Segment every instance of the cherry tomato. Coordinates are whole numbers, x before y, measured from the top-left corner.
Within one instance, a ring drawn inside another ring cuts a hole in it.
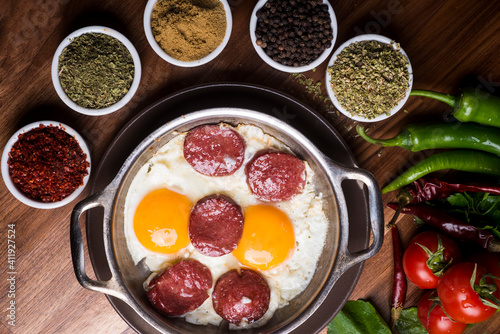
[[[443,235],[433,231],[425,231],[415,236],[406,249],[403,256],[403,267],[407,278],[421,289],[435,289],[438,283],[438,278],[450,263],[457,263],[461,261],[462,256],[458,246],[454,241]],[[441,239],[442,248],[438,249],[439,243]]]
[[[417,315],[420,321],[428,332],[431,334],[461,334],[466,329],[467,325],[462,323],[451,320],[444,312],[440,305],[433,300],[438,298],[436,290],[431,290],[424,295],[420,300],[417,310]]]
[[[477,323],[488,319],[496,312],[496,308],[484,304],[480,297],[491,301],[491,294],[483,293],[480,294],[474,290],[477,289],[484,274],[487,274],[487,269],[482,265],[471,262],[464,262],[452,266],[447,270],[439,280],[437,288],[438,296],[444,310],[453,320],[468,324]],[[484,283],[494,285],[493,280],[489,277],[485,277]],[[496,288],[492,295],[499,299],[500,293]],[[474,270],[476,270],[474,283],[474,287],[470,286],[474,274]]]

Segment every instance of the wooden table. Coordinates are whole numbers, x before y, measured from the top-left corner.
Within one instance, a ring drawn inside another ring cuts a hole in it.
[[[32,121],[51,119],[69,124],[79,131],[90,143],[93,161],[96,165],[118,131],[137,113],[158,99],[181,89],[202,83],[219,82],[246,82],[275,88],[298,98],[325,116],[345,139],[361,167],[373,173],[381,185],[428,153],[409,153],[399,148],[381,149],[365,142],[357,136],[354,127],[356,123],[336,113],[332,105],[306,88],[302,81],[322,82],[321,94],[326,97],[324,78],[326,61],[316,69],[297,77],[272,69],[261,60],[253,49],[248,32],[249,18],[256,1],[229,0],[233,14],[234,26],[229,44],[219,57],[207,65],[194,68],[181,68],[170,65],[157,56],[147,42],[142,25],[143,11],[146,1],[58,0],[4,1],[0,13],[0,104],[2,121],[0,125],[0,143],[2,147],[15,130]],[[33,209],[17,201],[0,181],[1,299],[2,315],[0,333],[129,333],[133,332],[111,307],[104,295],[83,289],[75,279],[71,259],[69,239],[69,218],[75,202],[62,208],[47,210]],[[457,87],[470,83],[491,93],[499,88],[500,65],[497,60],[499,52],[500,2],[488,0],[466,1],[355,0],[351,1],[332,1],[339,25],[336,46],[359,33],[380,33],[398,41],[409,55],[414,71],[414,87],[453,93]],[[53,54],[62,39],[77,28],[94,24],[113,27],[127,36],[138,50],[143,66],[143,77],[137,94],[127,106],[115,113],[99,117],[84,116],[68,109],[57,96],[51,82],[50,69]],[[389,321],[389,300],[392,276],[391,236],[387,232],[382,250],[367,262],[350,300],[363,299],[372,302],[385,320]],[[387,120],[371,125],[371,133],[381,137],[390,137],[398,133],[403,125],[419,120],[440,119],[450,111],[444,104],[411,97],[403,111]],[[6,310],[11,299],[8,295],[7,239],[9,224],[15,224],[15,327],[7,325]],[[472,329],[468,333],[498,333],[500,326],[500,314]],[[416,230],[410,217],[401,217],[398,223],[404,244],[408,242]],[[422,292],[410,283],[406,307],[414,306]],[[383,197],[384,204],[394,199],[392,192]],[[386,221],[392,216],[392,211],[385,209]],[[89,196],[89,187],[79,198]]]

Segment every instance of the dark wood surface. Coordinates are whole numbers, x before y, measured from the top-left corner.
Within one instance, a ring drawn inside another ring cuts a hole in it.
[[[348,143],[360,166],[374,174],[382,186],[403,170],[432,152],[410,153],[398,148],[381,149],[365,142],[357,136],[354,128],[356,123],[337,113],[331,104],[307,90],[301,81],[307,79],[322,83],[322,95],[326,96],[324,79],[326,63],[298,77],[274,70],[261,60],[252,47],[248,31],[250,15],[256,1],[244,0],[229,0],[233,16],[234,26],[229,43],[220,56],[207,65],[193,68],[181,68],[170,65],[157,56],[146,41],[142,24],[145,1],[59,0],[28,0],[24,1],[3,1],[0,10],[0,143],[2,148],[15,130],[32,121],[50,119],[66,123],[81,133],[89,142],[93,160],[96,165],[118,131],[137,113],[160,98],[184,88],[203,83],[218,82],[246,82],[274,88],[294,96],[324,115]],[[129,333],[133,332],[111,307],[104,295],[86,290],[78,284],[72,268],[69,238],[69,218],[75,202],[61,208],[50,210],[33,209],[17,201],[0,181],[0,235],[1,311],[0,333]],[[500,2],[488,0],[468,1],[355,0],[351,1],[332,1],[339,25],[336,46],[360,33],[380,33],[399,42],[410,57],[414,72],[414,87],[454,93],[457,87],[471,84],[487,91],[498,90],[500,85],[498,56],[499,52]],[[113,27],[126,35],[136,47],[141,57],[143,74],[140,86],[133,100],[122,109],[110,115],[95,117],[81,115],[67,108],[58,97],[51,83],[50,68],[53,54],[62,39],[77,28],[93,24]],[[389,300],[392,276],[391,236],[387,232],[383,248],[377,255],[367,261],[359,281],[350,299],[363,299],[372,302],[385,320],[389,322]],[[410,98],[404,111],[387,120],[370,125],[371,133],[379,137],[393,137],[405,124],[422,120],[441,119],[450,112],[444,104],[418,98]],[[9,305],[7,247],[8,224],[16,224],[15,283],[16,327],[7,324],[6,310]],[[500,314],[470,330],[466,333],[499,333]],[[398,222],[403,241],[406,245],[417,230],[409,217],[401,217]],[[405,307],[415,306],[422,292],[410,283]],[[394,193],[383,196],[384,204],[394,199]],[[389,220],[393,213],[386,208],[385,219]],[[79,198],[89,196],[89,186]]]

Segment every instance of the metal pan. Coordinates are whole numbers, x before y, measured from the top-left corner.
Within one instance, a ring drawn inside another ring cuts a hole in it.
[[[315,173],[316,192],[322,193],[323,203],[330,224],[326,238],[326,243],[313,279],[307,288],[287,306],[277,311],[273,317],[265,326],[244,332],[253,333],[287,333],[297,328],[316,311],[328,295],[335,283],[346,270],[376,254],[383,242],[383,214],[381,196],[377,182],[371,174],[361,169],[342,165],[325,156],[314,144],[298,131],[286,123],[272,116],[252,110],[235,108],[215,108],[190,113],[168,122],[152,133],[130,154],[112,182],[102,191],[85,199],[75,206],[71,219],[71,247],[75,272],[79,282],[83,287],[113,296],[125,302],[141,317],[157,331],[165,333],[219,333],[225,331],[222,327],[192,325],[179,318],[166,318],[151,308],[141,284],[150,273],[147,267],[139,265],[135,266],[128,252],[124,236],[123,219],[123,211],[127,190],[138,169],[151,158],[156,151],[175,136],[175,131],[186,131],[203,124],[214,124],[224,122],[236,125],[241,123],[254,125],[280,140],[290,147],[296,155],[307,161]],[[79,217],[86,211],[95,207],[104,208],[103,221],[104,249],[106,258],[112,277],[106,281],[91,280],[85,273],[83,245],[79,222]],[[368,208],[373,239],[371,245],[363,250],[352,254],[349,250],[349,220],[346,201],[342,186],[344,180],[358,180],[366,185],[368,200]]]

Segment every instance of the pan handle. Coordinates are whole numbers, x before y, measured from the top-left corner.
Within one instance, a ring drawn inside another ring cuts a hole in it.
[[[86,211],[93,208],[100,207],[104,207],[104,229],[109,229],[109,224],[107,224],[110,218],[110,206],[107,199],[109,197],[106,190],[102,192],[90,196],[75,205],[71,217],[70,235],[72,259],[75,273],[79,283],[85,288],[110,295],[118,298],[128,303],[127,293],[117,280],[117,270],[109,264],[112,276],[110,280],[106,281],[97,281],[88,277],[85,270],[84,247],[79,221],[81,215]],[[105,251],[107,257],[110,250],[107,242],[105,240]]]
[[[353,266],[361,262],[366,260],[376,254],[382,246],[384,234],[384,227],[383,208],[380,188],[374,176],[369,172],[363,169],[344,166],[335,162],[330,159],[326,159],[329,165],[330,178],[337,198],[337,202],[339,210],[340,225],[339,248],[335,265],[338,277],[348,269]],[[362,182],[366,185],[368,192],[368,205],[371,230],[373,236],[371,244],[366,249],[352,253],[348,250],[349,238],[349,219],[347,211],[347,205],[342,186],[343,180],[357,180]]]

